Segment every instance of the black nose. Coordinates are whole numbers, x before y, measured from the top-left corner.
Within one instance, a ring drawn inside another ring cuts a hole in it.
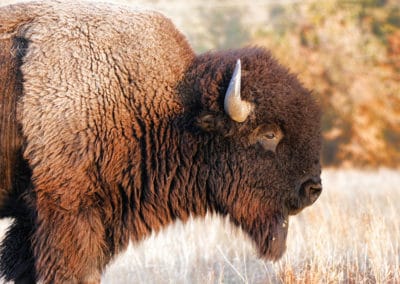
[[[318,180],[318,182],[311,180],[309,180],[302,184],[302,185],[300,189],[300,195],[302,199],[303,199],[306,206],[313,204],[318,198],[320,195],[322,191],[322,186],[320,182]]]

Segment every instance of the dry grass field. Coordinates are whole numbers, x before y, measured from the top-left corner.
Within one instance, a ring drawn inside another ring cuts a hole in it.
[[[249,240],[238,230],[229,225],[228,220],[210,216],[203,220],[193,220],[184,225],[179,223],[154,236],[137,246],[131,246],[127,252],[119,257],[109,267],[103,278],[103,283],[400,283],[400,172],[393,170],[365,171],[348,170],[325,170],[323,174],[324,193],[314,206],[291,218],[289,231],[287,252],[279,262],[273,263],[258,260],[256,252]]]
[[[324,192],[314,206],[291,218],[289,231],[287,252],[279,262],[273,263],[260,260],[249,239],[237,229],[230,225],[228,220],[213,215],[201,220],[192,220],[185,224],[177,223],[137,245],[131,245],[126,253],[119,256],[108,268],[102,279],[102,283],[261,283],[400,283],[400,172],[393,170],[365,171],[351,170],[325,170],[323,174]],[[6,228],[8,221],[2,221],[0,228],[2,234]]]
[[[185,224],[177,223],[137,245],[131,245],[126,253],[119,256],[108,268],[102,279],[103,283],[296,283],[400,283],[400,172],[392,170],[366,171],[348,170],[325,170],[323,174],[324,193],[314,206],[291,218],[289,231],[287,252],[279,262],[273,263],[259,260],[251,243],[241,231],[229,225],[229,221],[215,216],[209,216],[204,220],[192,220]],[[1,231],[5,229],[6,224],[3,220]]]

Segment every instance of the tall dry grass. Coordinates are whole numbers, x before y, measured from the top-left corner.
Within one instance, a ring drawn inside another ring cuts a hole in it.
[[[316,204],[291,218],[289,231],[287,252],[279,262],[273,263],[260,260],[249,239],[239,230],[230,225],[229,220],[208,215],[204,220],[192,220],[185,224],[177,223],[137,245],[130,245],[128,251],[116,258],[103,275],[102,283],[296,283],[400,283],[400,172],[393,170],[365,171],[349,170],[325,170],[323,174],[324,192]],[[0,231],[4,231],[8,221],[3,221],[0,227]]]

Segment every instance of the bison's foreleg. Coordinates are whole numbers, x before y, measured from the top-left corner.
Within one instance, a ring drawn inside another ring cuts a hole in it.
[[[105,233],[98,211],[87,208],[76,211],[71,211],[60,208],[52,201],[45,205],[42,200],[41,204],[38,208],[38,227],[34,235],[33,247],[36,260],[36,267],[38,278],[46,283],[100,283],[101,272],[105,265],[108,261],[106,244],[104,239]]]
[[[10,227],[7,231],[1,245],[0,262],[0,266],[2,273],[6,280],[15,280],[15,283],[35,283],[35,278],[34,261],[30,244],[32,233],[33,225],[28,215],[26,216],[16,217]]]

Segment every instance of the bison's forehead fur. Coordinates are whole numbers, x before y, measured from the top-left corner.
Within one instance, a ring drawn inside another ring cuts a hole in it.
[[[227,132],[234,136],[233,139],[238,139],[247,136],[259,126],[272,123],[279,125],[284,133],[284,137],[278,150],[281,154],[279,163],[284,165],[280,167],[286,176],[296,178],[310,174],[318,175],[319,166],[315,166],[319,161],[319,157],[321,145],[320,126],[320,108],[310,91],[303,87],[296,77],[274,59],[268,50],[258,47],[251,47],[238,50],[202,54],[196,59],[192,69],[187,76],[187,83],[194,87],[195,95],[191,104],[201,112],[209,112],[216,115],[223,126],[219,129],[222,135],[228,136]],[[244,100],[252,103],[254,108],[247,120],[243,123],[236,123],[228,119],[223,109],[223,101],[237,58],[242,61],[241,95]]]

